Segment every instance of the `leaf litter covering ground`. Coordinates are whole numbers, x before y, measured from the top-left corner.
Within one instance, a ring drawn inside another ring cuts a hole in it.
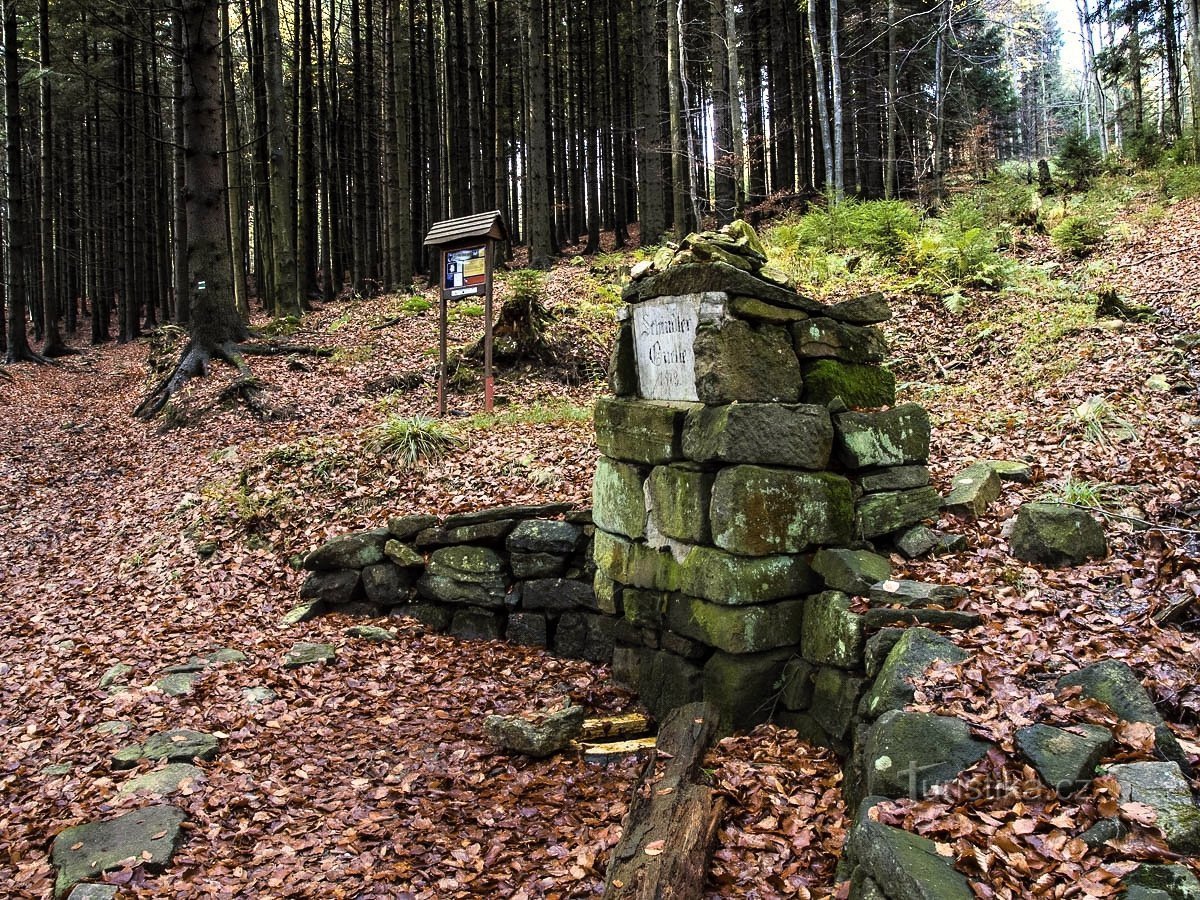
[[[0,641],[0,895],[42,897],[50,894],[49,846],[54,835],[70,825],[109,817],[156,800],[118,796],[118,787],[142,771],[113,772],[107,762],[115,750],[162,729],[187,727],[224,735],[218,759],[202,765],[206,779],[169,798],[188,812],[187,838],[167,873],[153,877],[134,867],[109,877],[139,895],[205,897],[586,896],[598,892],[640,762],[630,758],[599,767],[568,753],[538,762],[496,753],[481,737],[486,714],[530,711],[568,696],[598,713],[624,711],[634,700],[611,684],[607,668],[496,643],[466,645],[400,622],[401,640],[381,646],[342,637],[351,620],[336,615],[282,631],[276,624],[295,601],[301,576],[287,562],[336,531],[375,526],[389,514],[461,511],[505,502],[587,501],[595,454],[588,423],[572,422],[473,431],[468,448],[423,470],[404,469],[362,450],[385,411],[431,413],[437,395],[428,374],[436,321],[430,313],[375,332],[369,328],[393,315],[393,300],[385,299],[319,310],[291,340],[341,348],[334,360],[254,358],[277,418],[269,421],[216,403],[224,375],[193,386],[174,414],[179,427],[160,431],[128,417],[144,384],[145,344],[91,349],[55,368],[14,367],[15,383],[0,383],[0,410],[9,426],[0,439],[0,586],[6,601]],[[726,859],[770,860],[758,873],[743,865],[723,878],[722,895],[780,896],[775,860],[791,868],[787,883],[827,883],[839,841],[836,811],[825,847],[760,847],[761,819],[741,825],[737,810],[723,830]],[[840,777],[835,761],[784,734],[768,750],[742,743],[714,758],[718,781],[751,798],[747,812],[802,792],[785,773],[815,771],[830,785]],[[192,695],[175,699],[151,688],[164,667],[224,646],[244,650],[250,662],[207,671]],[[588,402],[596,391],[523,374],[499,383],[514,403]],[[283,670],[280,658],[296,640],[334,642],[340,657],[334,665]],[[97,687],[101,674],[117,661],[133,665],[129,691],[111,697]],[[427,374],[410,392],[383,396],[364,385],[410,371]],[[276,691],[278,700],[251,706],[241,692],[259,685]],[[478,409],[475,396],[455,396],[451,407]],[[458,322],[455,340],[470,341],[472,322]],[[772,768],[762,774],[749,761],[766,753]],[[96,727],[113,721],[130,724],[124,735]],[[591,339],[602,362],[609,334]],[[70,764],[67,775],[43,771],[53,764]],[[567,285],[585,275],[568,268]]]
[[[110,773],[105,760],[115,748],[164,727],[191,727],[228,734],[218,759],[178,799],[192,822],[189,838],[167,875],[121,874],[149,896],[204,896],[585,895],[597,889],[638,764],[628,760],[598,769],[567,755],[536,763],[495,754],[479,738],[480,715],[534,709],[568,695],[602,713],[631,704],[598,667],[497,644],[470,646],[405,625],[403,640],[383,647],[340,639],[348,620],[331,617],[281,632],[274,625],[295,599],[300,577],[287,561],[335,532],[376,525],[386,514],[459,511],[503,502],[586,501],[595,452],[586,421],[471,429],[469,446],[422,470],[407,470],[363,451],[368,429],[387,412],[428,413],[434,409],[432,313],[373,331],[397,312],[398,299],[382,299],[321,309],[290,340],[340,348],[334,359],[254,359],[276,417],[270,422],[215,403],[223,378],[195,385],[174,413],[179,427],[162,433],[127,418],[144,380],[144,345],[90,351],[54,371],[15,367],[16,384],[0,385],[5,421],[0,543],[8,621],[0,642],[1,850],[10,866],[13,895],[47,894],[49,841],[58,830],[145,803],[115,796],[126,775]],[[905,397],[927,404],[935,418],[935,479],[940,488],[971,458],[1020,457],[1036,464],[1038,484],[1006,487],[1003,498],[978,523],[945,522],[971,537],[970,552],[900,568],[914,577],[965,585],[988,624],[957,640],[975,653],[969,662],[937,671],[916,707],[963,716],[1001,746],[941,798],[886,805],[880,817],[930,835],[974,881],[980,896],[1105,896],[1134,857],[1162,858],[1152,827],[1139,828],[1124,846],[1086,853],[1076,835],[1115,805],[1112,785],[1102,781],[1066,800],[1046,795],[1013,752],[1012,733],[1028,722],[1106,721],[1102,710],[1053,693],[1058,674],[1087,662],[1115,656],[1138,668],[1179,734],[1194,750],[1199,709],[1196,638],[1150,618],[1198,594],[1195,536],[1109,519],[1110,559],[1058,573],[1012,560],[1002,526],[1020,504],[1070,480],[1106,483],[1126,515],[1187,529],[1199,524],[1197,359],[1171,347],[1174,334],[1200,331],[1199,206],[1183,202],[1162,223],[1115,250],[1115,277],[1136,301],[1162,308],[1162,321],[1111,332],[1087,322],[1029,350],[1048,325],[1029,318],[1041,301],[983,296],[960,318],[927,299],[899,298],[890,337]],[[734,800],[712,868],[713,895],[767,897],[827,893],[846,824],[838,807],[836,763],[786,732],[767,727],[714,751],[715,783]],[[245,650],[252,663],[206,672],[195,694],[178,700],[146,689],[166,665],[224,645]],[[502,377],[497,389],[515,405],[591,400],[599,386],[566,387],[552,375],[518,372]],[[563,317],[578,371],[602,366],[611,332],[603,308]],[[1135,427],[1137,439],[1088,442],[1069,411],[1099,393]],[[283,671],[278,660],[295,639],[338,642],[341,659],[332,667]],[[551,281],[551,304],[561,311],[588,290],[592,274],[564,265]],[[100,674],[117,660],[134,664],[129,695],[109,699],[95,688]],[[260,708],[244,704],[241,690],[270,685],[280,698]],[[1146,736],[1126,729],[1121,758],[1146,758]],[[98,733],[95,725],[118,718],[134,724],[125,737]],[[479,320],[459,317],[451,341],[473,340]],[[380,380],[416,372],[415,384],[390,395]],[[452,397],[458,411],[477,411],[477,391]],[[69,775],[42,775],[44,765],[73,762]],[[1168,379],[1168,392],[1144,387],[1153,374]]]

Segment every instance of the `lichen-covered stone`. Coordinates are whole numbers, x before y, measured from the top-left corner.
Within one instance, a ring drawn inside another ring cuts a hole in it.
[[[822,578],[826,588],[857,596],[865,596],[876,583],[889,579],[891,575],[891,565],[888,559],[870,551],[833,548],[820,549],[812,558],[813,571]]]
[[[422,531],[414,538],[417,548],[427,549],[464,544],[484,544],[499,545],[516,525],[516,519],[499,519],[459,525],[445,524]]]
[[[509,556],[509,564],[513,578],[517,580],[558,577],[564,574],[568,563],[568,557],[549,553],[534,553],[512,552]]]
[[[1055,503],[1036,502],[1023,504],[1018,511],[1010,542],[1014,556],[1020,559],[1056,567],[1079,565],[1090,559],[1097,559],[1108,555],[1108,546],[1102,527],[1092,516],[1083,510]]]
[[[747,465],[722,468],[714,483],[711,506],[711,521],[714,544],[733,553],[754,556],[800,552],[813,546],[846,544],[852,535],[854,509],[852,488],[847,478],[826,472],[815,473]]]
[[[941,498],[932,486],[904,491],[890,492],[864,495],[857,503],[857,517],[862,536],[868,538],[890,533],[925,520],[936,517],[941,505]]]
[[[613,662],[614,679],[637,692],[642,702],[654,717],[660,721],[673,709],[704,698],[704,670],[693,662],[673,653],[641,647],[631,648],[619,648],[614,649]]]
[[[303,642],[297,642],[286,654],[283,661],[284,668],[295,668],[318,663],[330,663],[336,660],[336,650],[331,644]]]
[[[408,541],[422,531],[436,526],[439,521],[438,516],[428,515],[411,515],[388,518],[388,531],[391,537],[401,543]]]
[[[359,639],[374,643],[385,643],[397,640],[397,634],[393,630],[371,625],[357,625],[346,629],[345,633],[347,637]]]
[[[618,460],[654,465],[676,461],[683,456],[680,444],[684,419],[694,404],[664,401],[653,401],[601,398],[595,403],[594,416],[597,445],[604,455]]]
[[[154,686],[160,691],[170,696],[181,697],[192,693],[200,677],[199,673],[191,672],[180,672],[167,674],[155,681]]]
[[[834,416],[835,438],[835,455],[846,467],[853,470],[875,467],[890,467],[924,463],[928,458],[931,435],[930,419],[924,407],[914,403],[906,403],[887,410],[869,413],[845,412]]]
[[[1200,854],[1200,810],[1190,788],[1177,763],[1173,762],[1139,762],[1109,766],[1107,771],[1116,778],[1121,788],[1121,800],[1147,804],[1156,811],[1155,826],[1161,831],[1169,847],[1176,852],[1189,856]]]
[[[878,884],[887,885],[888,900],[973,900],[975,895],[966,877],[955,869],[953,858],[939,854],[933,841],[902,829],[882,824],[871,819],[869,810],[879,798],[868,798],[860,807],[847,843],[846,855]]]
[[[822,406],[807,404],[778,404],[737,403],[697,408],[688,415],[683,432],[682,449],[686,458],[700,462],[749,463],[818,470],[824,470],[829,462],[833,439],[833,426],[828,411]]]
[[[915,692],[914,684],[936,660],[952,663],[964,662],[969,656],[946,638],[926,628],[916,627],[905,630],[888,653],[871,688],[862,700],[861,711],[867,718],[875,718],[889,711],[902,709],[914,700]]]
[[[756,557],[739,556],[710,547],[693,547],[677,568],[677,587],[666,590],[679,590],[689,595],[728,605],[763,602],[802,595],[813,586],[812,570],[803,556],[787,555]]]
[[[718,651],[706,663],[703,671],[704,699],[717,709],[723,727],[732,730],[742,730],[767,720],[771,714],[776,687],[785,665],[794,654],[794,649],[781,649],[755,654],[731,654]]]
[[[732,606],[720,605],[696,598],[678,596],[670,599],[667,605],[667,625],[673,632],[696,640],[729,653],[753,653],[799,644],[805,604],[804,600],[786,600],[763,604]]]
[[[186,817],[183,809],[170,805],[156,805],[132,811],[108,820],[83,824],[66,829],[56,836],[51,848],[51,862],[58,870],[54,888],[56,897],[61,897],[77,883],[120,868],[131,858],[149,873],[161,872],[169,865],[182,839],[181,827]]]
[[[993,470],[1002,481],[1008,481],[1020,483],[1030,483],[1033,478],[1033,469],[1028,463],[1012,460],[980,460],[979,463],[987,466]]]
[[[180,789],[186,782],[199,783],[204,780],[204,771],[189,763],[170,763],[163,767],[132,778],[120,786],[117,795],[126,795],[136,793],[150,793],[162,796],[166,796]]]
[[[895,536],[893,543],[897,550],[907,559],[915,559],[926,555],[934,551],[939,545],[939,534],[927,526],[918,524],[904,530]]]
[[[556,612],[577,609],[595,609],[596,605],[594,590],[590,584],[572,579],[549,578],[529,580],[522,585],[521,604],[524,609]]]
[[[871,586],[868,595],[872,606],[887,605],[899,605],[911,608],[928,608],[934,606],[947,607],[966,597],[967,593],[964,588],[952,585],[937,585],[912,580],[898,579],[887,579]]]
[[[651,519],[659,532],[671,539],[691,543],[707,543],[710,539],[709,509],[714,475],[686,465],[659,466],[653,469],[646,483],[646,492]]]
[[[406,599],[414,580],[411,570],[402,569],[389,561],[364,568],[362,572],[362,585],[368,601],[383,606],[394,605]]]
[[[620,536],[597,530],[594,541],[594,557],[598,570],[606,576],[622,584],[639,588],[664,591],[680,590],[681,566],[670,552],[654,549],[643,543],[626,540]]]
[[[698,328],[694,343],[697,397],[706,404],[718,404],[734,402],[773,402],[794,403],[800,400],[802,381],[799,363],[795,355],[788,332],[784,328],[766,325],[753,326],[736,318],[716,324]]]
[[[632,589],[626,589],[623,593],[624,618],[634,626],[649,628],[658,628],[662,623],[669,595],[660,592]],[[683,602],[683,598],[677,598],[675,602]]]
[[[430,557],[426,572],[418,582],[417,589],[422,596],[439,602],[472,604],[477,606],[498,608],[504,605],[507,589],[506,566],[499,554],[487,548],[468,546],[456,546],[437,549]]]
[[[868,632],[888,626],[944,626],[955,629],[968,630],[983,624],[983,617],[977,613],[954,610],[907,608],[874,608],[866,611],[862,616],[864,627]]]
[[[304,560],[303,566],[310,571],[321,571],[341,569],[359,569],[383,561],[383,546],[391,536],[388,529],[376,529],[369,531],[336,536],[308,554]]]
[[[577,549],[582,538],[581,528],[565,521],[542,519],[532,519],[520,522],[507,537],[505,547],[511,552],[558,554],[569,555]]]
[[[844,594],[834,590],[807,598],[802,627],[801,649],[803,657],[814,664],[850,669],[861,666],[864,638],[861,617],[850,611],[850,598]]]
[[[905,490],[927,486],[931,482],[928,468],[923,465],[900,465],[863,473],[857,476],[856,481],[865,493],[875,493],[885,491]]]
[[[810,713],[828,736],[839,742],[846,738],[856,713],[857,706],[867,683],[866,679],[846,672],[838,668],[824,667],[817,671],[814,682]]]
[[[593,481],[593,521],[598,528],[636,540],[644,536],[647,516],[644,485],[647,473],[646,468],[602,457],[598,460]]]
[[[450,633],[460,638],[470,640],[499,640],[502,636],[502,615],[488,610],[469,606],[456,610],[453,614],[449,627]]]
[[[535,757],[545,757],[564,749],[580,733],[585,715],[584,707],[570,706],[565,709],[549,713],[543,716],[540,722],[533,721],[517,716],[488,716],[484,722],[484,734],[499,747]]]
[[[425,557],[412,547],[396,539],[386,541],[384,548],[384,554],[395,565],[408,570],[425,568]],[[424,520],[433,517],[418,517]]]
[[[978,463],[965,469],[952,480],[950,493],[944,499],[944,506],[950,513],[975,518],[983,515],[989,505],[1000,497],[1001,489],[1001,481],[995,470],[986,464]]]
[[[796,355],[802,359],[814,359],[831,358],[851,363],[870,364],[882,362],[887,352],[887,344],[882,332],[875,328],[840,323],[830,318],[818,317],[791,325],[791,329]]]
[[[753,297],[733,297],[729,302],[729,309],[732,314],[740,318],[754,321],[780,325],[786,325],[809,318],[809,314],[801,310],[774,305]]]
[[[107,668],[99,680],[99,685],[100,689],[105,690],[111,687],[122,684],[127,683],[129,674],[134,670],[131,665],[123,663],[115,663]]]
[[[617,336],[610,359],[608,371],[608,382],[613,394],[619,397],[631,397],[636,395],[638,390],[637,366],[632,325],[625,323],[618,328]]]
[[[1112,747],[1112,735],[1109,730],[1098,726],[1075,726],[1074,731],[1043,724],[1036,724],[1016,730],[1015,739],[1016,745],[1045,783],[1061,794],[1071,793],[1090,782],[1102,757]]]
[[[542,647],[547,646],[548,635],[547,620],[545,616],[539,613],[519,612],[509,613],[505,635],[507,641],[520,645]]]
[[[448,607],[432,602],[410,602],[393,608],[389,614],[393,617],[414,619],[435,632],[445,632],[449,626],[453,611]]]
[[[1128,900],[1200,900],[1200,881],[1186,866],[1175,864],[1171,865],[1144,863],[1122,880],[1127,889],[1125,896]]]
[[[753,297],[778,305],[802,310],[821,315],[825,309],[823,305],[797,294],[788,288],[723,263],[711,262],[671,266],[658,275],[630,283],[624,290],[623,297],[627,302],[634,303],[658,297],[714,292]]]
[[[985,741],[973,737],[967,723],[957,718],[930,714],[892,710],[882,715],[871,730],[865,748],[865,757],[868,793],[887,797],[920,799],[926,796],[932,787],[952,780],[984,756],[991,745]]]
[[[191,762],[195,760],[208,761],[216,757],[219,747],[219,739],[214,735],[187,729],[175,729],[150,735],[141,746],[141,758],[156,760],[165,760],[171,763]]]
[[[872,292],[847,300],[838,302],[827,308],[827,315],[839,321],[859,325],[868,325],[881,323],[892,319],[892,312],[884,295],[879,292]]]
[[[802,368],[804,387],[802,398],[805,403],[828,404],[838,398],[849,408],[862,409],[892,405],[895,401],[895,378],[890,371],[882,367],[841,362],[837,360],[824,359],[804,364]]]

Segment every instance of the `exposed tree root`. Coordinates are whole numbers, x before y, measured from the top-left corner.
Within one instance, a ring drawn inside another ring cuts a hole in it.
[[[194,377],[207,376],[214,359],[224,362],[235,368],[238,373],[238,380],[234,386],[243,385],[242,390],[249,392],[249,384],[256,382],[237,344],[230,341],[212,348],[199,345],[193,340],[186,345],[176,366],[142,401],[134,411],[134,417],[145,420],[153,419],[163,409],[172,396],[180,390],[187,381]]]
[[[329,358],[334,352],[332,348],[308,345],[269,342],[267,343],[242,343],[237,345],[237,350],[246,355],[263,356],[298,355],[305,355]]]

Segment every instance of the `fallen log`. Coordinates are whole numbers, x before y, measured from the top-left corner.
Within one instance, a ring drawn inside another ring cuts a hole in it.
[[[666,719],[659,733],[656,748],[649,753],[623,824],[622,838],[614,849],[608,868],[604,898],[644,900],[689,900],[703,895],[709,859],[726,800],[699,780],[705,752],[716,735],[717,717],[713,707],[695,702],[675,710]],[[660,756],[667,760],[662,778],[654,781],[655,763]]]
[[[596,718],[585,719],[578,740],[592,742],[602,738],[612,738],[633,737],[643,735],[650,730],[650,721],[646,715],[637,712]]]

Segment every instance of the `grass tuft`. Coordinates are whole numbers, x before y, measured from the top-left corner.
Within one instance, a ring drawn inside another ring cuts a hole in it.
[[[464,444],[465,440],[451,427],[436,419],[420,415],[412,416],[392,415],[373,429],[373,433],[366,446],[370,451],[400,459],[403,464],[411,466],[423,461],[431,461],[444,457],[454,449]]]

